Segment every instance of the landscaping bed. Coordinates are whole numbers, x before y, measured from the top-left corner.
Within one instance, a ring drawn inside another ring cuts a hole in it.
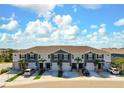
[[[0,70],[0,74],[2,74],[7,72],[12,68],[9,67],[7,68],[5,68]]]
[[[34,79],[34,80],[39,79],[40,79],[42,75],[45,71],[46,70],[39,70],[37,75]]]

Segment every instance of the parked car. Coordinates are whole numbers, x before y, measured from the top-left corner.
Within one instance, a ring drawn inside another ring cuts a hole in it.
[[[24,76],[30,76],[34,73],[34,69],[25,69],[24,74]]]
[[[117,75],[121,72],[120,71],[119,69],[114,67],[110,67],[108,70],[109,72],[115,75]]]
[[[85,76],[90,76],[90,74],[88,70],[86,69],[82,69],[82,74]]]

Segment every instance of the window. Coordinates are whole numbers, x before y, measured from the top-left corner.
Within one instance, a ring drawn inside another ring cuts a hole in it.
[[[74,59],[74,55],[72,55],[73,60]]]
[[[64,60],[68,60],[68,54],[64,54]]]
[[[48,58],[50,58],[50,55],[48,55]]]
[[[39,60],[41,58],[40,54],[39,56]]]
[[[25,57],[25,55],[21,55],[20,53],[20,59],[24,59]]]
[[[82,55],[82,60],[84,57],[84,55]]]
[[[54,54],[54,60],[58,60],[58,54]]]
[[[104,55],[103,54],[99,54],[99,56],[97,53],[97,58],[100,59],[102,59]]]
[[[34,54],[30,54],[30,59],[34,59]]]
[[[88,56],[88,60],[92,60],[93,58],[93,57],[92,53],[89,53]]]

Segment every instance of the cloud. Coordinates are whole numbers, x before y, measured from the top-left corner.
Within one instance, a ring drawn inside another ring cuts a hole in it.
[[[22,8],[28,9],[38,14],[39,17],[42,16],[46,18],[47,18],[52,15],[53,9],[54,9],[56,5],[52,4],[47,4],[49,5],[45,4],[21,4],[17,5],[14,5],[14,6]]]
[[[79,30],[77,26],[72,24],[72,17],[69,15],[65,15],[59,16],[61,15],[56,15],[53,19],[53,21],[57,26],[56,30],[53,34],[52,36],[56,36],[54,37],[59,39],[60,38],[61,39],[62,38],[66,40],[70,40],[75,39],[75,38],[78,33],[78,29]]]
[[[120,19],[113,24],[116,26],[124,26],[124,18]]]
[[[4,33],[1,37],[0,41],[5,41],[5,42],[9,41],[13,41],[13,39],[11,35],[9,34]]]
[[[81,6],[84,8],[93,10],[98,9],[102,7],[102,5],[98,4],[82,4]]]
[[[0,25],[0,29],[11,30],[16,30],[18,27],[19,26],[18,21],[14,20],[10,20],[8,24],[4,24]]]
[[[11,17],[8,18],[4,17],[0,17],[0,20],[5,21],[10,21],[15,19],[15,13],[12,13]]]
[[[25,33],[27,33],[31,35],[36,34],[34,35],[41,36],[45,36],[49,34],[52,30],[52,25],[46,21],[43,21],[43,22],[38,19],[35,21],[30,21],[27,25],[26,30],[25,28]]]
[[[56,25],[61,27],[61,26],[65,27],[63,26],[69,25],[72,21],[72,19],[70,15],[66,15],[60,16],[61,15],[56,15],[53,19],[53,21]]]
[[[93,25],[90,26],[91,29],[97,29],[98,27],[98,26],[93,24]]]

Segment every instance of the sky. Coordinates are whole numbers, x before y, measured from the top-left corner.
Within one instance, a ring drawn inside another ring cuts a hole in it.
[[[35,46],[57,45],[74,45],[89,46],[99,48],[114,48],[112,47],[120,48],[124,48],[124,4],[118,5],[120,4],[111,5],[113,4],[105,4],[101,5],[99,4],[95,5],[77,4],[58,4],[54,5],[38,4],[0,4],[0,48],[16,48],[18,49],[23,48],[27,48]]]

